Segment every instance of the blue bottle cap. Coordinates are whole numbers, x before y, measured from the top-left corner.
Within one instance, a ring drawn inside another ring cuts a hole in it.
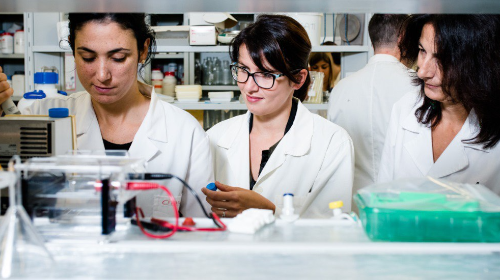
[[[69,112],[68,108],[52,108],[48,110],[49,116],[49,117],[54,118],[64,118],[69,116]]]
[[[210,183],[205,187],[208,189],[212,191],[216,191],[217,189],[216,185],[214,184],[216,183]]]
[[[34,75],[34,83],[37,84],[57,84],[58,82],[58,73],[52,72],[36,72]]]
[[[282,196],[292,196],[293,197],[294,196],[293,193],[286,193]]]
[[[23,96],[24,99],[36,100],[37,99],[42,99],[46,97],[46,94],[41,90],[36,90],[34,91],[25,93]]]

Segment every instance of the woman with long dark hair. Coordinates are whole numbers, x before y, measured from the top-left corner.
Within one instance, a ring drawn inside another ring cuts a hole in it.
[[[343,211],[350,211],[351,193],[353,174],[353,151],[352,142],[345,130],[321,117],[308,111],[301,102],[306,98],[310,79],[307,68],[311,45],[305,30],[298,22],[287,16],[275,15],[260,15],[255,23],[241,31],[231,44],[232,71],[233,77],[237,82],[248,108],[247,114],[233,118],[218,124],[208,131],[214,159],[215,177],[219,191],[203,190],[214,212],[223,217],[233,217],[244,210],[250,208],[270,209],[280,215],[283,205],[283,194],[293,193],[296,213],[304,217],[327,217],[332,215],[328,207],[329,202],[341,199],[344,203]]]
[[[498,63],[500,59],[500,21],[497,15],[417,15],[410,18],[400,44],[402,60],[417,64],[417,75],[414,80],[420,87],[419,93],[409,93],[394,105],[380,167],[379,181],[386,181],[399,178],[429,176],[459,182],[485,185],[500,194],[500,169],[500,147],[497,143],[500,139],[500,70]]]

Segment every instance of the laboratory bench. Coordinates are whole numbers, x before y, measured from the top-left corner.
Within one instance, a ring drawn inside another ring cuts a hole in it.
[[[107,237],[96,234],[98,227],[52,224],[47,221],[34,221],[37,228],[46,240],[45,245],[56,261],[51,265],[47,265],[42,269],[24,272],[14,271],[15,278],[63,278],[78,277],[82,278],[145,279],[151,278],[190,279],[466,279],[500,279],[500,243],[411,243],[373,242],[368,239],[361,226],[346,221],[305,219],[290,223],[279,220],[262,228],[253,235],[225,232],[178,232],[169,239],[152,239],[143,235],[137,227],[129,224],[118,225],[116,232]],[[207,219],[194,219],[199,227],[212,223]],[[223,219],[229,224],[231,219]]]

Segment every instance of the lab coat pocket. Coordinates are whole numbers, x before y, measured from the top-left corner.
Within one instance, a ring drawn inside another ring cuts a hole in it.
[[[169,196],[163,195],[156,195],[154,196],[153,217],[159,218],[164,217],[174,217],[174,210],[170,199]],[[181,196],[174,196],[175,199],[177,204],[177,211],[179,211]]]
[[[302,213],[302,209],[308,197],[307,195],[298,195],[300,196],[295,196],[293,197],[293,201],[294,213],[299,215]],[[279,216],[280,215],[281,215],[284,202],[283,201],[283,195],[276,195],[274,201],[276,208],[275,215]]]

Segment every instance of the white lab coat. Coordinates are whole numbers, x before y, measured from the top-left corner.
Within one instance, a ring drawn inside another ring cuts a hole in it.
[[[293,193],[295,213],[304,218],[323,218],[332,216],[329,206],[329,202],[340,200],[344,202],[343,211],[350,211],[354,161],[352,142],[348,134],[340,127],[309,111],[299,102],[294,123],[288,132],[282,139],[272,154],[257,180],[253,190],[267,198],[276,205],[276,214],[279,215],[283,206],[283,193]],[[247,114],[235,117],[218,124],[208,131],[214,160],[215,179],[227,185],[249,189],[250,184],[249,133],[249,125],[250,111]]]
[[[150,107],[137,133],[129,150],[130,157],[143,159],[147,161],[147,172],[168,173],[176,175],[183,179],[202,196],[201,199],[207,210],[209,206],[200,190],[213,180],[213,170],[208,137],[197,121],[187,112],[159,99],[152,88]],[[26,114],[35,114],[48,115],[48,108],[61,107],[67,107],[71,115],[76,115],[77,145],[79,150],[105,150],[99,125],[91,103],[91,96],[85,91],[65,96],[37,101],[21,113]],[[162,190],[150,190],[138,196],[138,203],[143,209],[146,216],[164,217],[173,215],[173,210],[169,199]],[[191,194],[173,179],[164,182],[180,204],[180,211],[186,216],[203,216],[202,211]]]
[[[416,109],[424,102],[413,92],[406,95],[394,105],[380,166],[378,182],[384,182],[402,178],[410,178],[426,176],[445,179],[450,181],[474,184],[478,183],[486,186],[500,195],[500,148],[499,144],[490,149],[484,149],[481,144],[470,144],[462,141],[475,137],[479,128],[476,114],[472,110],[461,129],[435,163],[433,159],[431,128],[423,124],[418,123],[415,114]]]
[[[355,153],[355,169],[353,189],[354,194],[361,188],[374,183],[376,180],[387,128],[389,123],[390,113],[393,104],[406,93],[415,89],[411,83],[410,70],[406,67],[394,56],[383,54],[375,54],[363,69],[341,80],[338,85],[333,88],[330,97],[328,113],[328,119],[346,129],[353,141]]]

